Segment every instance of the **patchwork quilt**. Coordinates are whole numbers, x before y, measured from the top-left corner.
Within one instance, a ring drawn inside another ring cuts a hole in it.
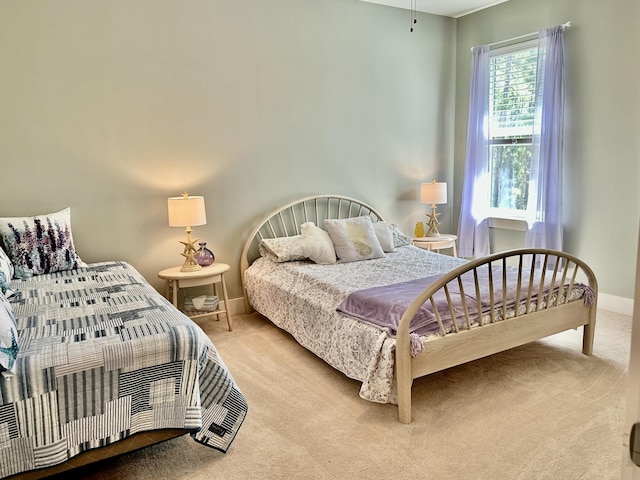
[[[61,463],[83,451],[107,445],[142,431],[170,428],[182,428],[189,431],[196,441],[226,453],[247,414],[247,403],[229,371],[210,340],[196,324],[177,310],[130,265],[124,262],[104,262],[77,269],[11,281],[11,287],[17,292],[9,299],[18,325],[20,351],[13,376],[4,371],[0,378],[0,477]]]

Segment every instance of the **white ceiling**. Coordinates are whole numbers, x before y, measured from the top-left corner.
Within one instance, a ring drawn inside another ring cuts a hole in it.
[[[457,18],[491,6],[506,2],[507,0],[416,0],[416,10],[423,12]],[[364,1],[411,10],[412,0],[361,0]]]

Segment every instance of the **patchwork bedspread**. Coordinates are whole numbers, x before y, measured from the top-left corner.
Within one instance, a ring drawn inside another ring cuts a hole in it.
[[[395,339],[379,328],[337,312],[336,307],[351,293],[364,288],[372,288],[445,273],[463,264],[466,260],[438,254],[410,246],[404,246],[381,258],[358,262],[320,265],[304,261],[277,263],[265,258],[259,258],[245,273],[245,284],[251,305],[279,327],[292,334],[300,344],[349,377],[362,382],[360,396],[367,400],[383,403],[397,403],[396,393],[392,390],[395,358]]]
[[[17,292],[10,300],[18,323],[20,351],[15,376],[0,376],[0,477],[57,464],[84,451],[109,444],[142,431],[170,428],[185,428],[196,441],[226,453],[247,413],[246,401],[211,341],[194,322],[179,312],[130,265],[121,261],[90,264],[87,268],[11,281],[11,286]]]

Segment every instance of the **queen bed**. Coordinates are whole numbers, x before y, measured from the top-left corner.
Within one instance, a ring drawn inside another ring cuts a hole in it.
[[[241,257],[242,278],[248,312],[254,309],[291,334],[300,344],[349,377],[362,382],[360,397],[371,401],[398,404],[400,422],[411,423],[411,385],[416,378],[530,342],[569,329],[584,327],[582,351],[588,355],[592,352],[596,308],[597,282],[591,269],[582,261],[566,253],[535,249],[513,250],[470,261],[419,249],[392,224],[387,223],[373,207],[353,198],[336,195],[319,195],[296,200],[270,213],[259,222],[246,240]],[[334,249],[333,259],[327,239]]]

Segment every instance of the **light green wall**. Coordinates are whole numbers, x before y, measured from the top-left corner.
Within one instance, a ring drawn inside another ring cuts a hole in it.
[[[570,21],[573,25],[565,34],[565,58],[567,70],[567,105],[563,196],[565,209],[565,249],[588,262],[597,275],[601,292],[627,298],[633,297],[640,202],[640,93],[638,81],[640,73],[640,3],[636,0],[511,0],[503,4],[460,18],[457,24],[457,82],[455,128],[455,187],[454,212],[459,212],[464,165],[467,124],[471,54],[470,47],[499,41]],[[512,232],[500,238],[500,247],[504,248],[505,239],[523,239]]]
[[[453,182],[453,108],[455,93],[455,23],[454,19],[422,14],[415,32],[409,34],[407,11],[353,0],[55,0],[1,1],[0,7],[0,216],[29,215],[71,207],[75,240],[81,257],[88,262],[115,259],[131,261],[158,289],[157,270],[181,263],[179,243],[185,231],[167,227],[166,198],[185,191],[205,196],[208,224],[193,231],[212,248],[220,261],[231,264],[230,297],[241,296],[238,270],[241,245],[256,219],[284,202],[313,193],[335,193],[358,197],[375,205],[388,218],[409,229],[425,210],[417,201],[418,183],[433,178]],[[444,231],[451,231],[451,205],[443,210]]]
[[[441,207],[444,233],[456,231],[463,174],[471,46],[495,41],[571,20],[574,26],[567,32],[568,104],[565,175],[566,241],[568,251],[584,258],[596,269],[602,292],[631,298],[640,204],[638,156],[640,31],[638,0],[514,0],[456,20],[421,13],[415,32],[408,33],[408,11],[354,0],[55,0],[0,1],[0,215],[32,215],[71,206],[76,244],[86,262],[120,258],[131,262],[158,288],[157,270],[181,263],[179,241],[185,234],[166,225],[166,198],[185,191],[206,196],[208,224],[194,230],[233,271],[229,278],[231,298],[241,296],[238,268],[241,245],[256,219],[283,202],[312,193],[338,193],[365,199],[408,232],[425,211],[417,199],[418,183],[433,178],[450,182],[450,203]]]

